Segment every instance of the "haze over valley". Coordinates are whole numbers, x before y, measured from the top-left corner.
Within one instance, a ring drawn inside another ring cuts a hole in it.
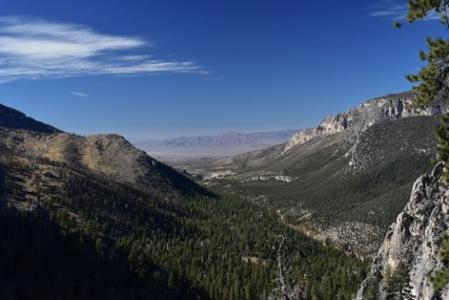
[[[274,131],[247,133],[232,132],[214,135],[187,137],[182,137],[165,140],[141,141],[133,142],[136,146],[146,151],[148,154],[164,161],[180,161],[194,159],[213,157],[221,157],[234,155],[265,148],[275,145],[283,143],[290,139],[298,130],[286,130],[282,131]]]
[[[448,1],[409,0],[343,1],[199,1],[45,0],[0,0],[0,299],[11,300],[149,300],[448,300],[449,296],[449,78]]]

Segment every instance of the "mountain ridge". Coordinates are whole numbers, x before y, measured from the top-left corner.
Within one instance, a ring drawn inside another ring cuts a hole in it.
[[[17,110],[4,105],[0,104],[0,127],[15,129],[26,129],[39,132],[46,133],[58,133],[62,132],[62,131],[52,126],[36,120],[32,118],[27,116],[23,113]]]
[[[0,135],[0,221],[4,238],[0,252],[8,260],[0,266],[1,297],[14,298],[53,298],[86,299],[97,299],[96,295],[105,293],[113,299],[268,299],[279,295],[277,284],[273,279],[277,272],[275,247],[279,244],[278,235],[286,236],[282,257],[287,261],[292,261],[291,276],[305,276],[311,271],[317,276],[307,282],[307,290],[318,298],[327,299],[332,284],[319,281],[322,277],[343,279],[335,291],[345,299],[351,297],[364,275],[365,263],[334,249],[327,247],[293,230],[278,220],[276,212],[268,210],[231,193],[220,192],[220,197],[208,197],[210,193],[183,174],[153,159],[118,135],[98,135],[85,137],[67,133],[48,133],[1,127]],[[26,288],[18,289],[23,283],[23,275],[30,279]],[[297,251],[296,245],[301,245],[301,252]],[[289,279],[288,285],[297,283]],[[44,283],[48,283],[49,287],[40,287]],[[84,272],[89,272],[89,276],[82,276]],[[82,262],[90,263],[87,268]],[[53,282],[59,288],[52,288]]]
[[[413,96],[411,92],[401,92],[403,93],[391,94],[371,99],[365,101],[355,107],[334,116],[330,115],[324,118],[317,127],[309,128],[299,132],[288,141],[283,152],[286,153],[292,148],[318,136],[337,133],[347,131],[362,132],[372,125],[389,120],[396,120],[400,118],[426,115],[427,116],[438,115],[448,110],[449,105],[441,100],[433,102],[431,106],[422,111],[417,111],[413,106]]]
[[[211,187],[216,186],[220,189],[229,185],[233,188],[245,191],[248,198],[261,203],[281,213],[291,226],[318,239],[363,256],[373,255],[385,229],[394,219],[408,200],[409,191],[416,178],[431,167],[430,161],[434,158],[436,147],[433,131],[439,122],[439,114],[448,111],[449,105],[445,101],[436,102],[431,110],[425,111],[422,116],[412,112],[410,92],[371,99],[346,112],[324,120],[330,120],[327,126],[320,125],[311,129],[314,133],[305,141],[297,143],[285,152],[287,143],[231,157],[212,160],[199,161],[177,165],[193,173],[203,175],[205,184]],[[364,229],[370,235],[369,241],[357,238],[357,233]]]
[[[84,136],[64,132],[54,127],[28,117],[20,112],[5,106],[0,106],[0,129],[1,145],[12,152],[62,163],[75,167],[81,167],[108,176],[125,183],[134,184],[144,189],[151,189],[176,190],[184,194],[196,193],[205,195],[209,193],[197,184],[189,177],[160,162],[148,155],[143,151],[136,148],[122,136],[115,134],[103,134]]]

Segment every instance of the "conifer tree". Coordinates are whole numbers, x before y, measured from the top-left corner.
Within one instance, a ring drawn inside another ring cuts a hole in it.
[[[377,281],[373,278],[370,278],[367,282],[363,297],[367,300],[374,300],[378,299],[379,285]]]
[[[437,290],[441,290],[449,284],[449,268],[447,267],[445,268],[437,271],[433,274],[432,278],[432,282],[434,286]],[[443,263],[447,266],[449,263],[449,236],[445,236],[442,243],[440,253],[440,257]]]
[[[416,74],[406,76],[410,82],[415,83],[413,90],[415,107],[418,111],[423,109],[427,106],[437,97],[449,93],[449,87],[448,83],[449,77],[449,40],[440,38],[435,39],[427,37],[428,52],[420,51],[420,59],[428,63]],[[408,0],[408,11],[407,20],[411,23],[420,20],[424,20],[432,15],[437,15],[442,24],[449,27],[448,16],[447,11],[449,7],[449,0]],[[441,124],[436,131],[436,135],[438,142],[438,159],[444,163],[443,173],[441,179],[443,183],[448,184],[449,174],[449,115],[442,116]],[[401,27],[398,22],[395,27]]]
[[[415,298],[412,292],[412,287],[410,283],[409,272],[409,268],[405,262],[400,262],[398,266],[393,270],[388,266],[385,271],[384,278],[385,282],[385,286],[386,300],[414,300]]]
[[[395,280],[398,297],[398,299],[405,300],[414,300],[415,298],[412,292],[412,287],[410,283],[409,268],[405,262],[401,262],[398,266],[396,271],[395,272]]]
[[[388,300],[394,300],[396,295],[393,273],[390,266],[388,265],[385,270],[384,273],[384,277],[385,295],[385,299]]]

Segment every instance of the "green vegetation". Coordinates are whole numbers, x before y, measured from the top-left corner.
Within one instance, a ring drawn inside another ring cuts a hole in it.
[[[167,191],[149,193],[79,168],[75,169],[46,160],[26,157],[16,158],[2,159],[5,171],[5,188],[9,198],[15,200],[16,205],[36,205],[35,212],[43,211],[49,218],[26,219],[6,213],[10,219],[4,229],[10,237],[2,246],[11,249],[23,243],[33,254],[32,259],[58,271],[46,274],[46,268],[35,268],[31,261],[23,271],[35,279],[31,282],[27,293],[34,293],[37,300],[51,297],[50,291],[36,288],[43,282],[54,282],[59,278],[64,278],[59,290],[53,292],[60,298],[67,298],[60,295],[73,289],[83,290],[84,283],[75,279],[86,270],[76,272],[72,269],[85,262],[89,264],[89,296],[73,294],[73,299],[94,299],[106,289],[116,296],[110,299],[134,298],[126,296],[128,290],[137,286],[135,300],[151,295],[159,299],[265,299],[280,292],[278,280],[278,254],[279,236],[285,236],[281,259],[287,267],[284,276],[288,287],[299,286],[308,299],[351,299],[361,281],[366,275],[367,265],[355,257],[325,246],[290,229],[281,222],[276,214],[249,201],[244,201],[237,195],[225,195],[217,198],[205,197],[189,198]],[[21,298],[14,289],[23,281],[8,267],[0,276],[8,295]],[[23,254],[9,251],[10,265],[19,264]],[[129,282],[117,292],[111,287],[120,280],[125,276]],[[28,231],[26,236],[13,234],[23,227],[36,226],[36,231]],[[49,236],[44,249],[39,248],[38,241],[44,234]],[[55,259],[51,258],[53,248],[61,251]],[[49,226],[51,230],[42,233],[38,228]],[[111,277],[98,282],[106,271]]]
[[[417,84],[413,87],[415,104],[418,109],[423,109],[439,97],[444,97],[449,91],[447,83],[449,75],[449,66],[448,62],[449,54],[449,40],[441,38],[435,39],[427,37],[428,52],[420,51],[420,58],[427,63],[417,74],[406,77],[412,82]],[[413,22],[424,19],[435,12],[444,26],[448,26],[449,22],[447,11],[449,7],[449,0],[408,0],[408,21]],[[441,180],[445,185],[449,185],[449,113],[441,117],[441,124],[436,130],[438,157],[444,164]],[[437,290],[444,288],[449,282],[449,270],[445,270],[434,273],[433,282]],[[449,261],[449,240],[446,236],[443,241],[441,253],[443,262],[447,264]]]
[[[447,83],[449,72],[449,66],[448,62],[449,54],[449,39],[427,37],[428,52],[421,51],[419,55],[421,59],[426,62],[425,66],[416,74],[407,76],[408,80],[416,84],[413,88],[415,105],[418,110],[422,110],[432,102],[446,95],[449,91]],[[408,0],[408,13],[407,18],[410,23],[420,20],[425,20],[430,14],[437,14],[441,22],[445,26],[449,26],[449,20],[447,10],[449,7],[449,1],[445,0]],[[438,159],[444,162],[443,173],[440,180],[447,185],[449,182],[449,169],[448,165],[449,161],[449,115],[442,116],[441,123],[437,130],[436,134],[438,141]]]
[[[366,285],[363,295],[364,299],[369,300],[377,300],[379,297],[379,282],[376,278],[372,277],[368,277],[370,278],[367,278],[365,283]]]
[[[415,298],[412,292],[412,286],[410,285],[409,268],[407,262],[401,261],[393,270],[388,264],[386,267],[381,277],[382,277],[383,284],[385,295],[385,300],[414,300]],[[365,281],[366,286],[364,290],[364,300],[375,300],[379,299],[379,284],[381,280],[373,275],[373,277],[368,278],[366,282]]]
[[[447,78],[449,70],[447,63],[447,59],[449,55],[449,40],[440,39],[433,39],[428,36],[427,41],[429,49],[427,53],[423,51],[420,52],[420,58],[428,63],[415,75],[408,75],[407,78],[411,81],[418,84],[413,88],[415,100],[415,104],[418,109],[424,109],[438,94],[447,89],[445,82]],[[408,0],[408,13],[407,18],[410,23],[417,21],[426,19],[430,15],[434,13],[438,14],[442,23],[446,25],[448,21],[447,10],[449,3],[447,0]]]
[[[411,291],[411,287],[409,281],[409,270],[405,262],[401,262],[393,272],[388,266],[386,270],[385,269],[384,280],[386,296],[385,300],[394,300],[398,299],[405,300],[411,300],[415,299]]]
[[[445,185],[449,185],[449,171],[446,166],[449,161],[449,115],[445,115],[441,117],[441,122],[440,126],[436,130],[436,135],[438,143],[437,147],[438,151],[438,159],[446,163],[442,174],[440,179]]]
[[[356,221],[372,224],[384,229],[393,221],[408,201],[412,185],[418,176],[430,170],[431,166],[430,161],[435,150],[434,141],[431,134],[438,121],[438,117],[417,117],[401,119],[393,122],[386,122],[374,125],[360,136],[354,157],[368,166],[357,171],[348,171],[349,158],[344,158],[343,154],[348,150],[332,143],[329,147],[324,147],[301,159],[293,161],[286,171],[287,175],[291,176],[296,179],[290,183],[276,182],[254,182],[244,183],[232,182],[240,190],[248,191],[248,196],[255,199],[259,195],[266,195],[268,207],[281,210],[289,219],[289,223],[300,223],[300,218],[308,212],[312,212],[314,220],[321,219],[324,224]]]
[[[433,274],[432,278],[432,282],[434,285],[435,289],[440,290],[441,290],[446,287],[449,283],[449,236],[445,236],[443,239],[440,252],[440,257],[442,261],[446,266],[443,270],[437,271]]]
[[[21,214],[14,210],[1,210],[0,215],[0,235],[2,239],[0,246],[0,254],[2,258],[0,264],[0,299],[151,299],[189,299],[187,294],[164,287],[151,285],[139,279],[130,269],[125,254],[119,251],[107,257],[102,256],[96,251],[96,242],[83,235],[63,233],[58,225],[50,221],[44,210]]]

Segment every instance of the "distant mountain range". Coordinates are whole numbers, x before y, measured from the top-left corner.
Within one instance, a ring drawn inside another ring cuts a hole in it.
[[[156,158],[164,160],[181,160],[205,157],[219,157],[233,155],[265,148],[279,144],[284,143],[291,138],[299,130],[282,130],[277,131],[246,133],[231,132],[222,134],[203,136],[185,137],[163,140],[143,141],[135,142],[134,144]]]

